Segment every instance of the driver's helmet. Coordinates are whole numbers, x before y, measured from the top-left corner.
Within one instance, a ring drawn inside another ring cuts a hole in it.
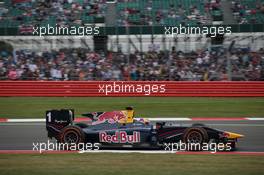
[[[150,122],[150,120],[146,118],[141,118],[137,119],[137,121],[145,124],[149,124]]]

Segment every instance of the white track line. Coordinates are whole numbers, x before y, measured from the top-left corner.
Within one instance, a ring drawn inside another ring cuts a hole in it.
[[[45,122],[45,119],[7,119],[7,122],[12,122],[10,123],[14,122],[18,123],[20,122],[24,123],[23,122],[27,123],[28,122]]]
[[[29,123],[34,122],[32,123],[37,122],[45,122],[45,119],[41,118],[40,119],[34,118],[30,119],[8,119],[5,121],[0,121],[0,123]],[[191,121],[194,119],[192,118],[148,118],[149,121]],[[246,120],[255,121],[264,121],[264,118],[246,118],[243,120],[240,121],[248,121]],[[206,120],[200,120],[203,121],[210,121],[210,118],[207,119],[209,120],[204,119]],[[134,119],[138,119],[140,118],[136,118]],[[221,120],[221,118],[218,119]],[[217,121],[216,119],[215,121]],[[78,118],[77,119],[78,121]]]
[[[264,118],[245,118],[248,120],[253,120],[260,121],[264,121]]]
[[[190,121],[193,119],[191,118],[148,118],[149,121]]]
[[[5,122],[1,123],[0,122],[0,126],[44,126],[47,124],[43,122],[8,122],[10,123],[7,122],[3,123]]]
[[[228,123],[206,123],[205,125],[210,127],[211,126],[226,126],[241,127],[239,126],[244,127],[264,127],[264,124],[246,124],[230,123],[232,124]],[[20,122],[14,122],[10,123],[0,123],[0,126],[45,126],[45,123],[41,122],[43,123],[37,122],[33,123],[33,122],[24,123]],[[170,125],[173,126],[182,126],[180,125]]]
[[[38,122],[45,122],[45,119],[39,119],[33,118],[31,119],[7,119],[7,121],[3,121],[3,122],[12,123],[12,122],[19,123],[23,123]],[[189,118],[148,118],[149,121],[190,121],[193,119]],[[139,118],[134,118],[137,119],[141,119]],[[78,118],[77,119],[78,121]]]
[[[90,151],[79,151],[79,153],[136,153],[151,154],[163,154],[174,153],[174,154],[177,152],[173,151],[153,151],[149,150],[151,151],[137,150],[94,150]]]
[[[264,124],[237,124],[233,123],[235,124],[230,124],[224,123],[214,124],[206,123],[206,126],[233,126],[237,127],[235,126],[248,127],[264,127]]]
[[[241,151],[227,152],[194,152],[176,151],[164,151],[154,150],[156,151],[151,150],[147,151],[143,150],[94,150],[90,151],[80,151],[77,153],[82,153],[80,154],[87,153],[133,153],[150,154],[166,154],[191,155],[224,155],[228,154],[235,155],[258,155],[263,156],[264,154],[264,152],[252,152],[244,151],[246,152]]]

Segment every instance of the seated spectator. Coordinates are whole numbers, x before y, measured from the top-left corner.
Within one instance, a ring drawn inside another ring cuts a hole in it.
[[[8,79],[13,80],[17,80],[18,78],[17,72],[15,68],[13,67],[9,70],[8,75]]]
[[[216,49],[211,51],[205,50],[199,50],[188,53],[173,50],[172,52],[162,51],[151,45],[150,50],[144,53],[136,52],[128,56],[121,52],[108,52],[106,56],[104,53],[96,53],[87,49],[65,49],[46,51],[37,53],[29,50],[17,50],[12,56],[6,52],[2,52],[0,59],[0,80],[53,80],[57,81],[62,80],[79,80],[83,81],[90,80],[120,80],[124,81],[131,80],[148,80],[152,81],[161,80],[203,81],[212,80],[228,80],[227,75],[226,52],[222,49]],[[231,62],[232,74],[249,81],[259,80],[263,80],[264,58],[264,49],[254,52],[249,49],[235,49],[230,58]]]

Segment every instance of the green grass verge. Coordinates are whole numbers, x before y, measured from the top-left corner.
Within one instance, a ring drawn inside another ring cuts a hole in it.
[[[148,174],[153,175],[167,175],[174,174],[187,175],[191,174],[200,175],[208,174],[219,175],[227,174],[252,175],[259,175],[264,173],[264,168],[263,164],[264,160],[264,156],[253,156],[231,155],[182,155],[168,154],[164,155],[156,154],[119,154],[103,153],[101,154],[76,154],[54,155],[49,154],[39,155],[0,155],[0,173],[6,175],[13,175],[17,174],[21,175],[36,174],[40,175],[55,174],[53,175],[60,174],[66,175],[73,174],[78,175],[89,174],[100,175],[98,174],[117,175],[119,174],[134,175]]]
[[[60,108],[71,108],[75,109],[77,115],[87,112],[98,111],[120,110],[127,106],[134,106],[136,111],[137,116],[142,117],[253,117],[264,117],[264,98],[204,98],[166,97],[85,97],[81,98],[75,97],[0,97],[0,117],[13,118],[31,118],[44,117],[45,110]]]

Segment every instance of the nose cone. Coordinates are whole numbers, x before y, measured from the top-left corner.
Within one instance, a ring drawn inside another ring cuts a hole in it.
[[[225,132],[225,134],[228,139],[233,139],[242,138],[245,136],[243,135],[231,132]]]

